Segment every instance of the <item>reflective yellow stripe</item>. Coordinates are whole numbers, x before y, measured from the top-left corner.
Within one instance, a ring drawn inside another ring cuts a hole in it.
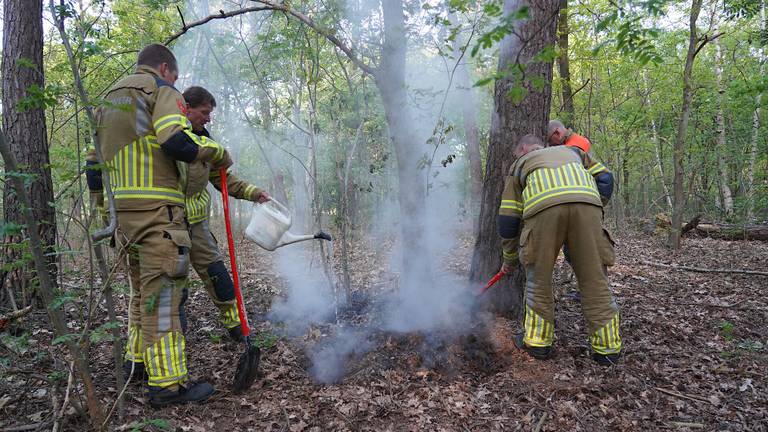
[[[525,336],[524,340],[526,345],[534,347],[546,347],[552,345],[554,337],[554,323],[546,320],[535,312],[532,308],[526,306],[526,313],[524,322],[525,332]]]
[[[620,320],[617,312],[612,319],[601,328],[596,331],[590,338],[591,345],[594,351],[600,354],[615,354],[620,352],[622,345],[619,329]]]
[[[509,209],[521,211],[523,210],[523,205],[521,202],[514,200],[503,200],[502,199],[500,208],[503,209]]]
[[[146,350],[145,355],[148,361],[149,366],[148,370],[150,386],[159,386],[163,387],[184,382],[187,378],[187,372],[185,350],[185,340],[183,334],[179,332],[172,332],[166,334],[158,341]]]
[[[153,126],[156,133],[159,133],[163,130],[173,125],[178,125],[182,128],[185,128],[187,124],[187,120],[185,116],[177,114],[173,114],[162,117],[155,122]]]

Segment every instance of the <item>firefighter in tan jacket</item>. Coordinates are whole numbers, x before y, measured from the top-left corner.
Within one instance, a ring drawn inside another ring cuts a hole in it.
[[[117,244],[127,249],[132,293],[129,314],[129,334],[125,357],[135,376],[148,375],[149,401],[153,408],[175,403],[204,400],[214,392],[213,386],[206,382],[188,383],[184,306],[191,242],[184,216],[184,194],[181,178],[176,166],[177,161],[188,162],[203,161],[211,163],[215,168],[231,166],[231,159],[223,147],[211,140],[202,140],[192,132],[185,114],[186,107],[183,97],[173,86],[178,76],[177,62],[171,51],[163,45],[153,44],[146,47],[139,53],[135,72],[116,83],[106,94],[106,101],[97,114],[99,143],[113,190],[118,221]]]
[[[617,362],[622,345],[619,329],[619,312],[608,285],[606,266],[614,265],[614,254],[612,241],[601,225],[602,200],[610,198],[613,188],[613,176],[605,167],[578,148],[562,146],[544,148],[540,139],[533,135],[525,135],[517,145],[515,154],[518,158],[511,168],[503,192],[498,221],[499,232],[502,238],[504,263],[501,270],[509,273],[519,258],[526,271],[524,330],[515,340],[517,346],[539,360],[549,358],[554,338],[554,303],[551,283],[553,267],[561,246],[567,241],[571,249],[572,263],[582,297],[581,303],[585,317],[594,360],[603,365],[610,365]]]
[[[191,262],[197,273],[203,282],[209,295],[219,311],[220,320],[233,340],[241,341],[243,337],[235,297],[233,281],[225,265],[216,240],[210,230],[209,224],[211,197],[206,187],[209,182],[220,191],[221,183],[219,170],[211,169],[211,164],[201,161],[188,164],[188,186],[185,203],[186,213],[189,222],[192,245],[191,252]],[[193,132],[199,136],[201,140],[207,140],[211,137],[205,127],[210,120],[210,116],[217,103],[212,94],[202,87],[195,86],[186,89],[183,93],[187,106],[187,117],[191,124]],[[227,189],[231,197],[262,203],[270,200],[269,194],[255,186],[239,179],[235,175],[227,172]]]

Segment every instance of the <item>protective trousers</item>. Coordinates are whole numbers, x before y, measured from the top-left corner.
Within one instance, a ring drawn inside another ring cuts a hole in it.
[[[225,328],[230,329],[239,325],[240,323],[235,297],[234,287],[232,279],[224,264],[217,242],[210,230],[208,220],[206,219],[200,222],[192,224],[190,230],[192,243],[191,256],[192,265],[202,281],[211,299],[219,311],[220,319]]]
[[[183,307],[187,297],[187,278],[189,267],[189,252],[191,244],[184,217],[183,206],[166,205],[152,210],[118,211],[120,245],[127,248],[131,288],[131,295],[129,311],[129,332],[124,359],[143,364],[149,377],[148,384],[152,387],[174,387],[186,381],[188,376],[184,332],[186,325],[186,318]]]
[[[578,203],[568,203],[550,207],[526,219],[520,240],[521,250],[520,258],[526,270],[525,311],[524,327],[525,331],[524,343],[533,347],[546,347],[552,345],[554,337],[554,303],[551,283],[554,264],[564,241],[569,245],[573,269],[578,280],[582,308],[587,324],[589,339],[594,351],[600,354],[618,354],[622,344],[619,329],[619,316],[618,309],[608,285],[606,266],[613,265],[615,257],[612,242],[607,232],[602,229],[601,208],[592,204]]]

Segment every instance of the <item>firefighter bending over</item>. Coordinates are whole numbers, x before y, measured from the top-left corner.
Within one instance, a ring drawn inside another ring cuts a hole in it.
[[[551,283],[553,267],[561,246],[567,241],[571,248],[572,262],[582,296],[582,307],[587,323],[588,336],[593,350],[593,359],[603,366],[617,362],[622,345],[619,329],[619,311],[609,288],[606,267],[614,264],[613,244],[607,232],[601,226],[602,199],[610,198],[613,188],[613,178],[608,169],[578,148],[562,146],[544,148],[542,141],[534,135],[525,135],[515,149],[516,161],[509,171],[501,201],[498,224],[503,246],[503,271],[509,273],[519,258],[526,271],[524,331],[515,338],[516,345],[535,358],[544,359],[551,357],[554,337],[554,303]]]

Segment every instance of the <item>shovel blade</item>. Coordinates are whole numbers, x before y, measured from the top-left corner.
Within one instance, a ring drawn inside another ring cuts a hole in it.
[[[252,386],[259,374],[260,352],[259,347],[249,345],[246,351],[239,357],[237,368],[234,376],[233,387],[235,393],[242,393],[246,391]]]

